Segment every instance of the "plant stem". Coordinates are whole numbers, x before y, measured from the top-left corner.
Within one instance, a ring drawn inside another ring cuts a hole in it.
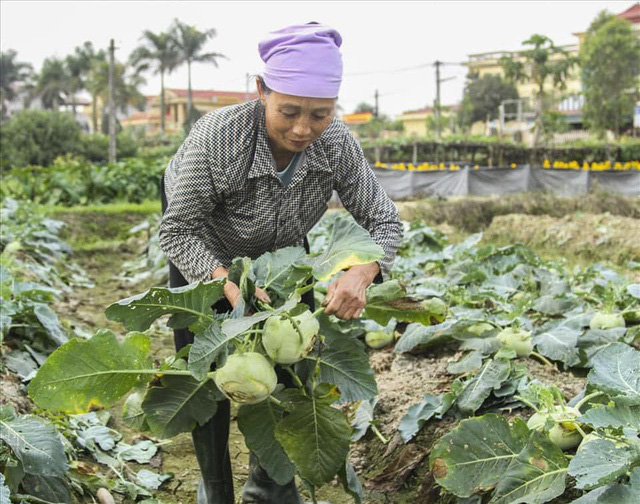
[[[580,411],[581,406],[582,406],[591,399],[605,394],[603,393],[605,392],[597,391],[586,396],[579,401],[579,402],[573,407],[579,411]]]
[[[292,376],[292,380],[293,378],[295,384],[304,391],[304,385],[299,378],[296,373],[292,370],[290,366],[281,366]]]
[[[268,304],[261,301],[258,301],[258,303],[260,306],[260,307],[266,311],[275,311],[275,309],[271,306]]]
[[[278,399],[271,395],[269,396],[269,400],[270,400],[276,404],[280,406],[282,406],[282,401],[278,400]]]
[[[514,399],[516,399],[532,409],[537,412],[539,412],[539,408],[529,401],[518,395],[514,395]]]
[[[301,345],[304,341],[304,337],[300,329],[300,323],[296,320],[289,314],[287,312],[283,312],[282,314],[292,325],[296,331],[299,337],[299,342]]]
[[[326,308],[327,307],[321,307],[312,313],[312,315],[314,318],[318,316],[319,314],[323,313]]]
[[[389,440],[385,438],[381,432],[379,430],[374,424],[371,424],[370,426],[372,430],[376,435],[382,442],[385,445],[389,443]]]
[[[577,431],[581,434],[582,438],[585,438],[586,436],[586,434],[582,429],[578,423],[576,423],[575,426]]]
[[[553,366],[553,364],[546,358],[542,355],[537,352],[533,351],[530,355],[541,361],[544,365],[549,366]]]

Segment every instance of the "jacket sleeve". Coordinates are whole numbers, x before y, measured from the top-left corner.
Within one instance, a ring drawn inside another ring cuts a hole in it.
[[[359,144],[350,132],[346,132],[345,139],[338,168],[338,175],[334,186],[346,210],[350,212],[358,223],[363,227],[368,230],[374,241],[383,248],[385,255],[379,263],[383,279],[387,280],[402,238],[403,228],[398,216],[398,212],[394,203],[386,194],[369,165]]]
[[[159,232],[159,245],[168,258],[178,269],[189,283],[209,279],[213,270],[227,262],[221,245],[215,243],[207,233],[207,221],[213,213],[218,203],[212,176],[211,164],[212,160],[208,148],[204,144],[195,126],[184,144],[170,163],[165,178],[167,190],[167,207],[163,215]]]

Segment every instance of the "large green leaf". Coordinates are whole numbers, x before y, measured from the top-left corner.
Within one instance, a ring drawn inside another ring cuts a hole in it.
[[[148,426],[146,422],[146,417],[142,409],[142,405],[146,391],[146,389],[139,388],[133,391],[127,398],[123,406],[122,415],[122,420],[125,425],[132,429],[139,431],[148,430]]]
[[[33,303],[33,307],[34,314],[38,320],[42,325],[53,342],[60,346],[67,342],[68,338],[61,326],[57,316],[48,305],[41,303]]]
[[[561,326],[534,336],[531,340],[541,354],[553,360],[560,361],[569,366],[576,366],[580,361],[577,345],[578,339],[581,333],[581,330],[565,326]]]
[[[508,504],[517,503],[540,504],[549,501],[564,493],[568,461],[561,449],[551,442],[547,435],[540,432],[533,432],[526,446],[518,456],[512,460],[506,471],[500,478],[490,504]]]
[[[360,341],[352,337],[345,335],[338,336],[334,335],[326,335],[326,347],[322,349],[319,365],[320,369],[320,381],[335,384],[341,392],[341,401],[369,400],[377,395],[377,386],[374,373],[370,366],[369,360],[365,351],[364,346]]]
[[[374,420],[373,411],[377,402],[377,398],[375,399],[362,401],[355,412],[354,419],[351,424],[353,428],[352,441],[356,441],[363,437],[367,432]]]
[[[455,404],[460,411],[467,414],[472,414],[481,407],[483,403],[489,396],[494,389],[498,389],[508,378],[511,370],[511,365],[509,361],[501,359],[490,359],[485,364],[475,375],[473,378],[464,383],[464,387],[456,399]]]
[[[613,484],[598,488],[571,502],[571,504],[637,504],[640,493],[640,467],[632,469],[629,484]]]
[[[264,253],[253,262],[253,271],[255,278],[255,283],[260,287],[274,292],[283,299],[287,299],[289,296],[310,273],[310,266],[303,263],[303,259],[306,257],[305,250],[301,247],[287,247],[276,251]]]
[[[229,340],[233,339],[233,337],[228,337],[223,334],[220,321],[214,320],[207,329],[199,333],[195,334],[193,343],[189,351],[188,358],[188,368],[196,379],[202,380],[209,371],[211,365]]]
[[[25,493],[31,496],[38,498],[47,503],[66,503],[73,502],[66,478],[61,477],[32,474],[27,473],[21,481],[21,485]],[[24,500],[19,501],[24,503]]]
[[[283,419],[285,409],[269,400],[253,405],[242,405],[238,411],[238,427],[244,436],[247,447],[257,456],[261,466],[265,469],[271,478],[281,485],[288,483],[295,475],[296,471],[281,445],[276,441],[275,434],[276,425]]]
[[[441,438],[432,451],[429,459],[430,467],[437,482],[449,491],[459,497],[468,497],[474,494],[493,489],[503,475],[504,471],[526,445],[529,431],[524,422],[516,418],[511,427],[504,417],[496,414],[489,414],[461,421],[457,427]]]
[[[254,325],[265,320],[273,315],[277,315],[283,312],[292,310],[299,303],[299,296],[294,295],[279,307],[273,310],[261,311],[249,316],[237,318],[226,319],[222,325],[222,331],[224,334],[225,341],[223,343],[232,339],[250,328]]]
[[[616,405],[611,406],[595,406],[584,413],[579,420],[588,424],[595,428],[628,428],[640,432],[640,406],[633,406],[629,407]]]
[[[0,437],[11,449],[17,459],[21,462],[25,472],[32,474],[44,476],[64,476],[68,468],[63,445],[55,428],[50,424],[44,422],[38,418],[31,416],[21,416],[8,420],[0,419]]]
[[[640,405],[640,352],[623,343],[613,343],[595,355],[592,361],[593,367],[588,376],[589,382],[606,393],[618,403],[624,405]]]
[[[363,496],[363,488],[358,476],[348,459],[338,475],[344,489],[348,493],[354,498],[354,504],[361,504]]]
[[[197,424],[202,425],[215,414],[217,407],[217,401],[224,399],[212,380],[199,381],[189,376],[176,376],[166,375],[161,378],[162,387],[153,387],[149,389],[142,404],[142,409],[145,413],[147,422],[152,431],[156,436],[164,438],[172,437],[182,432],[190,432]]]
[[[149,354],[150,342],[148,337],[141,333],[129,333],[120,344],[112,332],[108,330],[100,330],[89,340],[73,339],[54,351],[44,363],[28,386],[29,394],[37,405],[43,408],[71,413],[83,413],[94,407],[109,407],[114,404],[145,377],[139,371],[151,369]]]
[[[417,323],[409,324],[400,339],[396,342],[395,349],[395,353],[402,353],[409,352],[417,348],[424,349],[450,341],[452,338],[452,334],[451,330],[453,325],[453,321],[448,320],[440,324],[430,326],[426,326],[421,323]]]
[[[149,328],[153,321],[164,315],[173,314],[168,325],[173,328],[181,328],[188,327],[195,332],[203,329],[209,325],[213,319],[211,306],[224,296],[224,285],[225,279],[219,279],[207,282],[199,282],[176,288],[152,288],[140,294],[119,301],[109,306],[105,312],[108,319],[120,322],[130,331],[143,331]]]
[[[330,231],[329,243],[323,253],[310,260],[315,278],[321,281],[327,280],[340,271],[355,265],[370,263],[384,257],[384,250],[372,240],[369,232],[356,223],[352,218],[340,217],[335,219]]]
[[[412,405],[405,416],[402,418],[398,427],[398,431],[404,442],[406,443],[412,439],[429,419],[435,416],[440,418],[447,412],[451,405],[451,397],[446,394],[435,396],[431,394],[425,394],[423,400],[419,403]]]
[[[10,495],[11,493],[9,487],[5,485],[5,477],[1,472],[0,474],[0,504],[8,504],[10,501]]]
[[[582,445],[569,465],[569,474],[576,478],[576,487],[582,489],[589,489],[616,481],[618,477],[626,473],[634,463],[640,462],[640,454],[636,448],[631,447],[617,448],[611,440],[597,439]]]
[[[343,413],[329,404],[314,397],[300,397],[294,403],[290,413],[276,425],[275,432],[276,439],[284,449],[289,458],[295,465],[301,477],[314,485],[319,486],[332,480],[341,469],[345,462],[349,451],[351,429]]]
[[[406,291],[396,279],[379,284],[372,285],[367,291],[367,302],[363,316],[376,322],[383,325],[387,325],[392,318],[405,322],[418,322],[425,325],[429,325],[431,320],[431,315],[430,311],[423,302],[406,297]]]

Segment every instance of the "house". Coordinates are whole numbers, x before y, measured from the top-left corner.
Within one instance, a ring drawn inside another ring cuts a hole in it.
[[[435,119],[435,111],[433,107],[426,107],[421,109],[404,112],[396,119],[402,122],[405,135],[411,137],[426,137],[429,133],[433,134],[435,127],[433,123]],[[453,129],[451,122],[455,120],[455,115],[459,109],[459,105],[441,105],[441,117],[446,120],[449,125],[443,128],[442,133],[444,134],[451,133]]]
[[[240,103],[257,98],[257,93],[252,93],[229,91],[205,90],[192,90],[193,107],[202,115],[219,108],[226,106]],[[188,98],[188,89],[165,88],[165,132],[176,132],[181,130],[187,118]],[[120,120],[121,127],[139,128],[148,133],[160,132],[160,96],[148,96],[145,110],[132,112],[129,116]]]

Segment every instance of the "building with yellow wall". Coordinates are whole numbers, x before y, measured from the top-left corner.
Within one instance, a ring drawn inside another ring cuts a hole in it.
[[[398,116],[397,120],[402,122],[405,135],[411,137],[426,137],[429,133],[434,134],[434,132],[429,130],[429,118],[435,117],[435,112],[433,107],[428,107],[417,110],[407,111]],[[441,108],[441,116],[446,119],[448,124],[455,120],[455,115],[459,107],[458,105],[443,105]],[[447,134],[451,133],[452,127],[444,127],[442,133]]]
[[[571,70],[566,81],[566,89],[561,92],[553,89],[552,80],[548,79],[545,89],[557,109],[569,116],[575,121],[581,122],[581,110],[583,102],[581,98],[582,90],[580,75],[580,69],[578,65],[574,65]],[[505,51],[501,50],[482,53],[469,54],[467,65],[470,74],[476,74],[481,77],[489,74],[504,76],[504,72],[499,62],[500,58],[504,56],[513,58],[517,61],[519,57],[520,51]],[[635,4],[617,16],[631,22],[636,31],[640,36],[640,2]],[[533,107],[534,98],[537,90],[535,84],[531,82],[517,84],[517,90],[521,99],[528,100],[528,106]],[[573,33],[578,38],[577,43],[569,45],[559,46],[572,56],[577,57],[587,32]]]

